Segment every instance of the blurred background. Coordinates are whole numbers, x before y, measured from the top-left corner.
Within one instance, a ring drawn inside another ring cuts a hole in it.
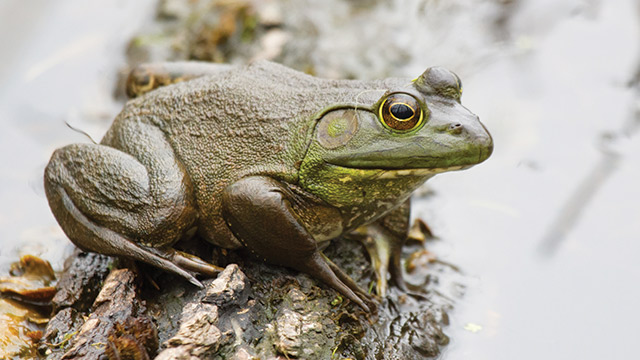
[[[72,247],[50,213],[42,184],[43,170],[53,149],[74,142],[88,142],[87,137],[66,127],[65,122],[99,140],[123,104],[122,77],[132,65],[143,61],[194,59],[242,64],[257,58],[269,59],[321,77],[371,79],[393,76],[414,78],[431,65],[445,66],[459,75],[464,85],[463,104],[478,115],[494,136],[495,152],[487,162],[464,172],[442,174],[429,181],[416,203],[414,215],[427,221],[438,239],[429,248],[440,260],[459,267],[461,276],[454,281],[455,305],[446,333],[452,338],[441,359],[628,359],[638,352],[634,346],[640,335],[640,162],[632,156],[640,153],[640,3],[636,0],[391,0],[322,1],[122,0],[1,0],[0,9],[0,276],[8,273],[10,264],[26,253],[45,258],[59,271]]]

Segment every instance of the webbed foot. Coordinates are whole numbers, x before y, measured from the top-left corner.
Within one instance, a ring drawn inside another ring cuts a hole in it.
[[[393,284],[403,291],[407,290],[403,275],[401,264],[402,245],[404,244],[404,239],[400,239],[395,235],[384,228],[375,224],[359,228],[353,233],[351,237],[360,241],[364,244],[371,260],[373,269],[376,275],[376,293],[382,297],[386,296],[388,289],[388,284],[387,275],[388,273]]]

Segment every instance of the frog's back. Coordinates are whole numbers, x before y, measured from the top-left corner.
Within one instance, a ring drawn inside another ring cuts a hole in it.
[[[243,68],[235,68],[227,72],[161,88],[129,103],[116,121],[148,121],[163,130],[192,181],[201,216],[201,229],[207,238],[219,238],[224,225],[220,216],[220,194],[228,185],[246,176],[263,175],[293,184],[297,182],[298,168],[305,153],[313,131],[314,115],[323,109],[334,104],[351,103],[366,88],[373,83],[354,81],[319,79],[270,62],[262,61]],[[232,247],[226,240],[212,239],[218,245]]]

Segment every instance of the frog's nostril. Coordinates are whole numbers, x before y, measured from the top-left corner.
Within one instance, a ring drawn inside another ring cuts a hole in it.
[[[459,134],[461,133],[463,129],[463,125],[460,123],[454,123],[449,126],[449,132],[453,134]]]

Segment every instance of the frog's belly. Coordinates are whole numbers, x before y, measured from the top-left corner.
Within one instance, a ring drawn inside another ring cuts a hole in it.
[[[293,203],[292,206],[294,212],[311,236],[318,242],[323,242],[334,239],[343,234],[344,228],[341,214],[336,208],[321,205],[297,204]]]
[[[316,221],[309,221],[305,222],[305,227],[318,243],[325,242],[339,237],[344,234],[352,231],[361,226],[369,224],[384,216],[404,202],[407,199],[403,197],[394,201],[376,201],[375,204],[370,204],[364,208],[357,206],[350,206],[339,209],[331,208],[322,208],[329,209],[330,216],[316,217]],[[317,216],[317,213],[312,214]]]
[[[361,226],[369,224],[381,218],[405,202],[411,195],[407,194],[401,197],[390,199],[382,199],[356,205],[349,206],[345,206],[340,209],[343,218],[344,232],[350,232]]]
[[[336,220],[319,223],[316,223],[312,225],[304,225],[314,239],[317,243],[329,241],[336,238],[342,235],[344,229],[341,221],[334,221]]]

